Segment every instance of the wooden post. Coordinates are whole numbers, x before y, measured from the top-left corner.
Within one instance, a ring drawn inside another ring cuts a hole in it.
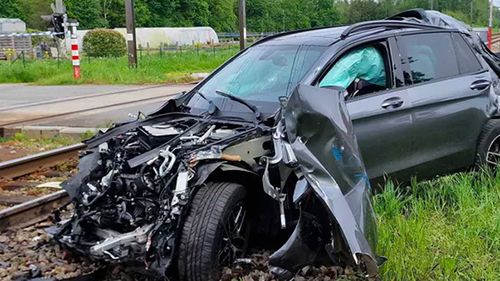
[[[128,55],[129,67],[133,68],[137,68],[137,59],[136,30],[135,17],[134,4],[134,0],[125,0],[126,19],[127,33],[126,37],[127,41],[128,49]]]
[[[245,45],[247,36],[246,23],[246,5],[245,0],[239,0],[239,20],[240,46],[240,50],[241,50],[245,49]]]

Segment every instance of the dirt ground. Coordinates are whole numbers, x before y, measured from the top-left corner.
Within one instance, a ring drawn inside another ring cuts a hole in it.
[[[127,267],[122,265],[108,264],[92,260],[69,251],[60,246],[43,229],[52,225],[49,221],[37,225],[14,231],[0,233],[0,280],[6,281],[19,280],[27,280],[38,277],[61,279],[76,277],[93,273],[97,275],[90,280],[100,280],[104,281],[119,280],[127,281],[156,280],[132,271]],[[277,280],[269,273],[267,264],[270,251],[259,251],[246,258],[247,262],[236,265],[232,268],[224,268],[221,281],[272,281]],[[298,281],[369,280],[357,274],[350,268],[330,267],[308,267],[302,269],[293,280]],[[40,280],[54,280],[52,279],[36,279]]]
[[[23,144],[19,142],[11,141],[3,143],[0,143],[0,162],[2,162],[22,157],[27,155],[44,151],[43,148],[29,147],[23,146]]]
[[[500,42],[498,43],[496,43],[492,45],[492,51],[495,53],[499,53],[500,51]]]
[[[76,168],[78,160],[75,158],[54,167],[38,171],[32,174],[21,177],[14,180],[10,179],[0,179],[0,210],[38,197],[52,193],[59,190],[55,183],[63,182],[71,176],[76,173]],[[41,184],[47,184],[52,183],[48,186],[42,187],[37,187]],[[50,187],[51,184],[55,187]]]

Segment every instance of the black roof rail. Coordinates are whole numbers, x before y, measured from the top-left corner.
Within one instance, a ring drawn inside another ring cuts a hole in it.
[[[277,38],[286,36],[305,32],[310,31],[319,30],[323,29],[334,28],[335,27],[323,26],[318,26],[320,27],[315,27],[303,29],[288,31],[278,33],[268,36],[256,41],[252,46]]]
[[[444,29],[444,28],[437,26],[419,23],[413,22],[408,22],[396,20],[379,20],[377,21],[370,21],[358,23],[352,25],[347,28],[341,35],[341,39],[345,39],[351,34],[355,32],[372,29],[379,28],[406,28],[429,29]]]

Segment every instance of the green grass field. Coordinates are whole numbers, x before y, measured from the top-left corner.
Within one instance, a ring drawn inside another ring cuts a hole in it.
[[[458,174],[427,182],[413,183],[404,194],[391,184],[387,185],[384,192],[375,196],[374,203],[379,222],[379,253],[389,259],[382,269],[382,280],[500,280],[500,173],[495,177],[484,171]]]
[[[156,53],[150,55],[144,54],[139,59],[139,65],[137,69],[129,69],[127,57],[116,58],[90,59],[84,57],[81,62],[82,79],[75,81],[72,76],[72,65],[70,60],[43,60],[35,61],[27,60],[23,63],[21,59],[14,62],[0,61],[0,83],[33,83],[43,85],[93,84],[148,84],[188,82],[194,80],[190,77],[190,73],[210,72],[239,51],[234,47],[215,50],[213,53],[210,49],[197,52],[193,50],[181,52],[166,52],[161,55]]]

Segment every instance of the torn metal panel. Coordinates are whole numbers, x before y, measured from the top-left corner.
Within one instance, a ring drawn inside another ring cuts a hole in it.
[[[322,237],[321,228],[319,222],[315,220],[314,216],[308,213],[302,212],[298,222],[292,234],[286,243],[277,251],[271,256],[270,261],[271,268],[270,269],[272,273],[285,279],[290,279],[294,276],[296,272],[305,266],[313,263],[322,247],[323,242],[321,238]],[[286,268],[273,265],[288,265]]]
[[[94,151],[81,158],[78,167],[78,173],[73,177],[67,181],[63,182],[62,187],[66,190],[69,195],[71,199],[78,200],[80,195],[80,190],[84,182],[88,181],[88,178],[98,169],[99,163],[100,155]]]
[[[339,89],[321,89],[311,86],[300,85],[291,96],[286,107],[283,112],[288,139],[296,156],[300,171],[316,194],[323,202],[339,226],[354,262],[359,265],[361,262],[359,257],[366,256],[370,258],[366,267],[376,271],[376,223],[373,208],[370,201],[371,189],[352,126],[343,98],[343,91]]]
[[[419,20],[425,23],[432,25],[443,27],[443,28],[456,29],[463,33],[470,34],[471,32],[471,27],[466,24],[465,23],[445,14],[438,11],[431,10],[417,9],[412,9],[397,14],[387,19],[394,20],[402,19],[411,20]]]

